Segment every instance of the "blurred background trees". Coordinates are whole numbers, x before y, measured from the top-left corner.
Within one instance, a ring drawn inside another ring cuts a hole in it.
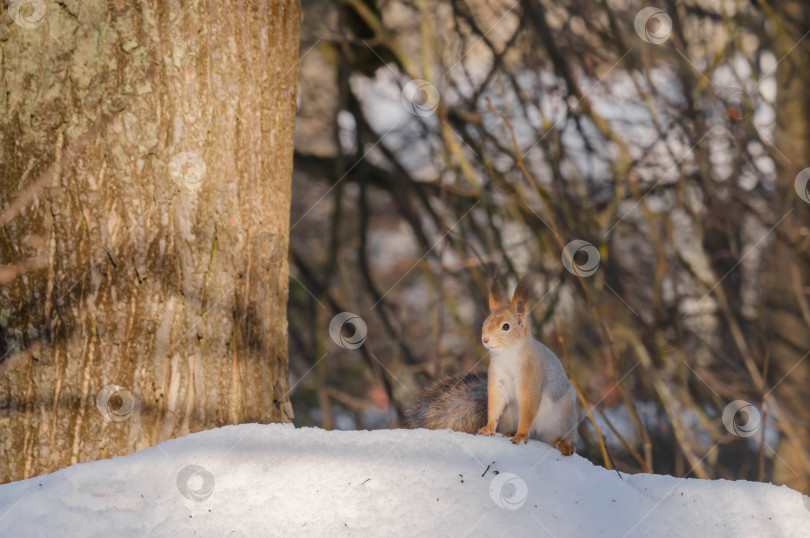
[[[296,423],[335,428],[396,427],[413,396],[438,377],[487,366],[485,350],[479,342],[488,267],[497,266],[512,279],[529,272],[539,277],[538,301],[533,311],[535,333],[559,354],[592,413],[583,415],[584,455],[609,466],[598,445],[603,434],[618,469],[690,476],[770,480],[809,493],[810,460],[807,401],[810,372],[810,196],[807,192],[810,101],[810,7],[800,0],[769,2],[690,0],[649,5],[621,0],[345,0],[304,3],[291,223],[290,362]],[[358,317],[338,319],[345,332],[329,335],[330,321],[342,311]]]

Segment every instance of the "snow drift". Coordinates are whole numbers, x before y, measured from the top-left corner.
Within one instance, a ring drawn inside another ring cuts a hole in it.
[[[501,436],[487,438],[448,431],[328,431],[284,425],[237,425],[190,435],[127,456],[77,465],[47,475],[0,486],[0,536],[268,536],[305,535],[508,536],[514,532],[522,535],[581,536],[787,536],[810,532],[810,499],[786,487],[741,481],[683,479],[657,475],[618,475],[577,456],[563,457],[555,449],[536,441],[517,447]]]

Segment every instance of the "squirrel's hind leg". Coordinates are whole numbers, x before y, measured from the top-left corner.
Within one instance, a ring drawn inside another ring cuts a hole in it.
[[[566,441],[562,439],[558,439],[553,442],[553,446],[559,450],[561,454],[566,456],[571,455],[575,453],[575,447]]]
[[[574,445],[576,441],[578,424],[576,402],[576,396],[574,392],[569,395],[567,395],[559,402],[560,408],[560,417],[559,436],[554,439],[552,445],[560,451],[562,455],[572,455],[575,451]]]

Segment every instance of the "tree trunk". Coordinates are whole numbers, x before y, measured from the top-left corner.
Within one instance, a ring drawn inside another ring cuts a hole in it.
[[[777,380],[773,393],[788,413],[795,427],[794,432],[783,432],[776,450],[778,457],[774,458],[774,481],[810,495],[810,434],[805,426],[810,420],[810,413],[807,407],[807,388],[810,378],[810,306],[810,249],[807,232],[810,228],[810,207],[796,192],[795,179],[799,172],[810,165],[810,79],[806,67],[810,57],[810,41],[802,35],[810,23],[810,8],[801,0],[785,2],[785,16],[775,43],[775,56],[780,60],[776,71],[778,93],[775,136],[775,145],[780,150],[782,159],[778,160],[779,180],[776,193],[778,201],[776,219],[785,215],[783,241],[775,242],[773,250],[768,256],[771,266],[765,270],[765,313],[769,328],[773,331],[769,352],[776,371],[770,378]]]
[[[297,0],[205,1],[64,0],[58,3],[27,0],[12,3],[0,27],[0,209],[0,261],[8,278],[0,271],[0,376],[0,482],[23,479],[74,463],[123,454],[187,433],[232,423],[289,421],[286,308],[288,273],[287,261],[298,47],[299,7]]]

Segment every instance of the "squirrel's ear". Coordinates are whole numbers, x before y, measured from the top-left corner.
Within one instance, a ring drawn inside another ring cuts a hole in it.
[[[497,309],[506,307],[507,305],[504,295],[503,289],[501,285],[498,273],[494,272],[491,277],[490,281],[489,304],[490,312],[497,310]]]
[[[529,304],[533,297],[534,293],[535,283],[533,278],[529,276],[524,276],[519,282],[516,288],[511,302],[510,309],[516,316],[521,324],[524,322],[529,310]]]

